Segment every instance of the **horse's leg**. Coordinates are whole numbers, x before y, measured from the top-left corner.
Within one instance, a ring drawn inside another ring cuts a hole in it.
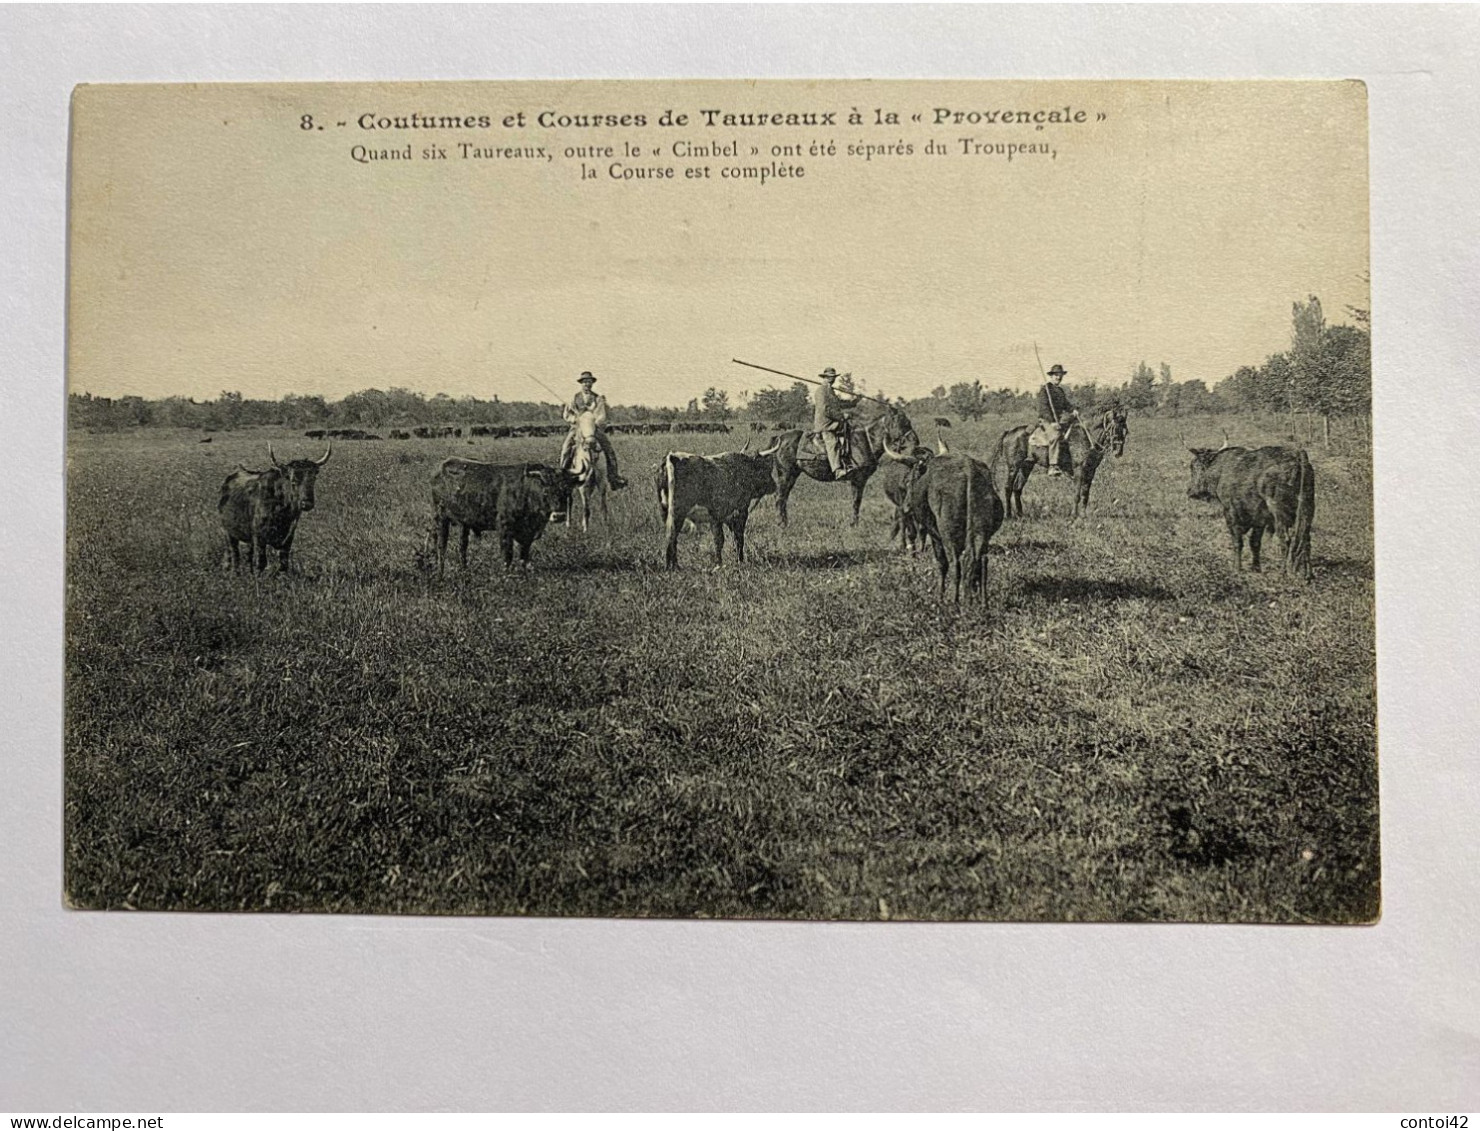
[[[1022,493],[1036,464],[1035,460],[1030,457],[1018,463],[1014,473],[1012,491],[1016,504],[1016,517],[1023,518]]]
[[[856,526],[860,520],[861,504],[868,476],[861,474],[850,482],[853,492],[852,514],[851,525]]]
[[[794,464],[783,472],[776,482],[777,490],[777,499],[776,503],[779,525],[784,528],[788,525],[788,498],[795,485],[800,474],[799,468]]]

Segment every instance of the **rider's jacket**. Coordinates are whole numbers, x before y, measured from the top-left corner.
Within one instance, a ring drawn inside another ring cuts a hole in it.
[[[1061,420],[1065,415],[1073,410],[1069,397],[1062,387],[1049,382],[1043,385],[1038,392],[1037,405],[1040,420],[1049,421]]]
[[[565,419],[572,421],[582,413],[589,411],[593,413],[596,429],[604,429],[607,423],[608,413],[607,403],[604,396],[583,389],[575,394],[564,412]]]
[[[832,430],[829,425],[846,420],[845,408],[853,403],[855,398],[850,398],[846,401],[836,393],[830,385],[822,384],[815,388],[813,394],[814,416],[814,430],[819,432]]]

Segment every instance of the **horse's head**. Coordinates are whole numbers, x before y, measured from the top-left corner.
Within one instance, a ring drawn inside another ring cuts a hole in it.
[[[894,405],[884,405],[877,419],[882,428],[883,441],[888,447],[912,449],[920,445],[919,438],[907,414],[900,408]]]
[[[1126,410],[1118,404],[1113,404],[1103,412],[1100,424],[1100,446],[1109,448],[1117,458],[1123,455],[1128,429]]]
[[[587,411],[577,414],[573,423],[576,434],[577,440],[583,444],[594,442],[597,432],[596,416],[593,412]]]

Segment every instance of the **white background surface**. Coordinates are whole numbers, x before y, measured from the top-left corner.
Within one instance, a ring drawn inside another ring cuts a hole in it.
[[[1473,8],[667,8],[0,8],[0,423],[7,468],[0,546],[0,1111],[610,1108],[1351,1109],[1433,1113],[1480,1108],[1480,712],[1474,459],[1442,461],[1411,438],[1421,425],[1471,452],[1480,434],[1479,162],[1480,12]],[[87,914],[61,908],[65,200],[68,96],[77,82],[561,77],[1364,78],[1370,89],[1384,917],[1376,928],[799,924]]]

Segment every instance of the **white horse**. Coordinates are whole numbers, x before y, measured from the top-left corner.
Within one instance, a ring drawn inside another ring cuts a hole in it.
[[[579,413],[573,422],[575,437],[570,470],[581,477],[574,492],[580,503],[581,525],[583,532],[589,529],[592,497],[597,499],[604,520],[610,530],[610,519],[607,500],[608,484],[604,453],[597,436],[597,428],[594,414],[590,411]]]

